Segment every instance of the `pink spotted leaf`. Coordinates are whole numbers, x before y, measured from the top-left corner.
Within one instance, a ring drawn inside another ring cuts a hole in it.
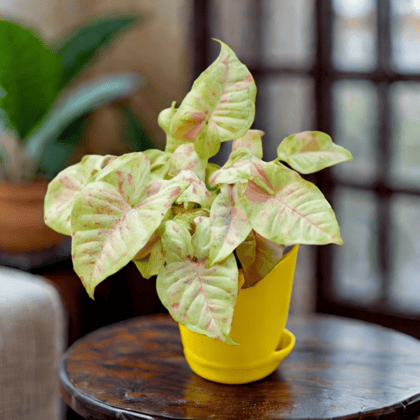
[[[342,244],[339,227],[334,212],[326,199],[316,186],[300,177],[295,171],[291,170],[280,164],[273,163],[265,165],[265,176],[275,192],[271,194],[252,181],[238,185],[238,196],[254,230],[263,237],[279,245],[310,244],[326,244],[331,243]]]
[[[265,277],[280,261],[283,255],[284,246],[271,242],[252,230],[244,242],[239,245],[235,251],[243,270],[245,281],[241,288],[247,288],[253,286]]]
[[[256,88],[255,83],[248,69],[238,59],[232,50],[225,44],[221,42],[221,51],[215,62],[196,79],[191,90],[186,96],[171,119],[170,134],[177,139],[185,142],[194,141],[196,151],[204,160],[213,156],[219,151],[221,142],[235,139],[244,135],[252,125],[255,114],[255,108]]]
[[[58,232],[67,235],[71,235],[71,224],[70,217],[72,208],[77,195],[87,183],[89,183],[102,168],[105,163],[111,159],[112,156],[87,155],[80,162],[65,169],[58,174],[49,184],[46,196],[44,202],[44,217],[46,225]]]
[[[223,185],[211,208],[211,244],[208,264],[210,266],[223,260],[235,250],[246,238],[251,230],[251,226],[245,212],[241,207],[237,205],[237,199],[235,200],[236,187],[232,185]]]
[[[353,160],[350,152],[344,148],[333,143],[330,137],[325,133],[313,131],[306,131],[286,137],[280,144],[277,149],[278,158],[287,163],[294,169],[301,173],[306,174],[312,173],[341,162]]]
[[[126,195],[126,190],[119,185],[120,179],[115,177],[90,183],[80,192],[75,201],[71,217],[72,225],[72,249],[74,269],[81,279],[88,293],[92,298],[96,286],[106,278],[126,265],[147,243],[162,221],[176,199],[197,177],[191,171],[184,171],[172,180],[164,182],[156,193],[134,205]]]

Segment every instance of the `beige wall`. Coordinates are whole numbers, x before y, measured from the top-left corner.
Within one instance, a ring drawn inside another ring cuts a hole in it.
[[[147,87],[127,101],[131,108],[138,116],[157,146],[162,146],[164,142],[163,133],[157,125],[157,116],[161,109],[169,106],[173,100],[180,101],[189,88],[191,62],[189,36],[192,0],[6,0],[1,0],[0,5],[0,15],[23,19],[42,29],[46,36],[53,37],[62,35],[78,23],[97,15],[130,12],[147,16],[146,20],[119,37],[109,49],[104,53],[96,64],[81,75],[77,83],[103,74],[121,72],[135,72],[145,77],[147,81]],[[125,151],[125,146],[121,139],[116,125],[117,111],[115,107],[109,106],[96,112],[92,116],[87,134],[87,146],[79,153],[104,153]]]

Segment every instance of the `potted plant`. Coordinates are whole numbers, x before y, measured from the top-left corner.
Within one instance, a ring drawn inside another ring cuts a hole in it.
[[[332,208],[316,186],[302,178],[296,171],[310,173],[353,158],[348,151],[332,142],[328,135],[318,132],[305,132],[288,136],[277,146],[278,157],[269,163],[262,160],[262,131],[251,129],[255,112],[256,86],[250,73],[227,45],[221,42],[221,52],[215,62],[199,76],[178,108],[175,104],[160,113],[158,121],[167,136],[166,148],[116,156],[87,155],[80,162],[64,170],[50,183],[45,199],[45,222],[53,229],[72,238],[72,255],[74,268],[92,299],[96,286],[132,260],[146,279],[157,274],[157,291],[162,302],[180,326],[186,357],[193,370],[208,379],[229,383],[242,383],[259,379],[271,373],[293,347],[294,335],[284,330],[286,321],[298,244],[342,244],[339,228]],[[221,142],[232,140],[232,153],[221,168],[208,160],[219,152]],[[295,246],[283,257],[284,246]]]
[[[116,36],[136,23],[139,19],[131,16],[101,17],[80,26],[56,44],[48,42],[35,31],[26,27],[22,22],[0,20],[0,220],[0,249],[4,252],[32,252],[50,248],[64,238],[45,226],[43,219],[43,201],[49,180],[67,166],[74,150],[80,144],[89,114],[93,109],[133,93],[140,88],[143,82],[139,76],[132,74],[118,74],[101,77],[84,83],[70,90],[69,85],[80,72],[97,57],[99,52],[109,45]],[[127,109],[127,123],[133,124],[132,117]]]

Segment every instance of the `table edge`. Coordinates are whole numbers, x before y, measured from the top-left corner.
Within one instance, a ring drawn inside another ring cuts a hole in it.
[[[168,315],[164,314],[136,317],[105,326],[86,335],[70,346],[62,356],[59,371],[60,389],[62,398],[68,406],[82,416],[84,416],[84,410],[81,410],[77,403],[83,404],[91,410],[85,410],[88,415],[99,412],[106,416],[106,415],[123,420],[147,420],[176,419],[179,417],[144,414],[138,411],[120,408],[103,402],[87,394],[71,382],[68,375],[67,366],[68,355],[74,347],[98,331],[118,325],[118,324],[143,319],[150,321],[157,320],[168,325],[173,325],[177,323]],[[320,420],[347,420],[358,419],[362,420],[377,419],[379,415],[399,415],[401,419],[413,420],[420,419],[420,392],[412,397],[382,408],[374,410],[362,411],[356,413],[338,417],[317,419]],[[326,314],[320,314],[320,317],[332,319],[337,318],[358,322],[358,320]],[[281,417],[282,420],[308,420],[306,417],[301,419],[295,418]],[[379,326],[399,334],[416,339],[408,335],[388,328]],[[92,400],[97,404],[93,407]],[[376,326],[376,324],[371,324],[367,323],[365,324]],[[310,420],[318,420],[315,418],[311,418]],[[297,316],[296,320],[302,317]]]

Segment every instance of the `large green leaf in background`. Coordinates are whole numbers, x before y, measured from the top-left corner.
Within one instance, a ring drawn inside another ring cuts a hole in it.
[[[59,56],[45,44],[38,34],[31,30],[24,28],[13,22],[0,21],[0,86],[1,90],[0,107],[8,114],[8,121],[4,121],[5,124],[11,123],[20,138],[24,138],[30,129],[46,112],[57,96],[58,86],[61,76],[61,65]]]
[[[123,105],[122,109],[124,116],[121,122],[121,129],[122,133],[128,144],[133,151],[144,151],[155,147],[151,142],[146,132],[141,125],[136,115],[127,107]]]
[[[49,146],[45,148],[40,161],[38,171],[49,179],[51,179],[65,167],[67,166],[72,155],[73,150],[83,137],[89,116],[89,112],[88,112],[78,118],[67,127],[55,141],[50,141]]]
[[[60,85],[60,90],[83,69],[94,57],[99,50],[109,45],[112,40],[121,32],[140,21],[139,17],[132,16],[116,17],[103,17],[94,22],[90,22],[79,27],[70,34],[65,39],[58,48],[58,52],[62,62],[63,70]]]
[[[128,96],[141,86],[141,80],[136,74],[123,74],[114,76],[104,76],[83,84],[63,98],[53,106],[47,116],[28,138],[25,150],[28,155],[37,162],[42,161],[44,152],[52,142],[55,142],[63,132],[76,120],[87,112],[92,110],[99,106],[116,99]],[[72,139],[68,138],[67,144]],[[46,166],[41,163],[42,167]]]

